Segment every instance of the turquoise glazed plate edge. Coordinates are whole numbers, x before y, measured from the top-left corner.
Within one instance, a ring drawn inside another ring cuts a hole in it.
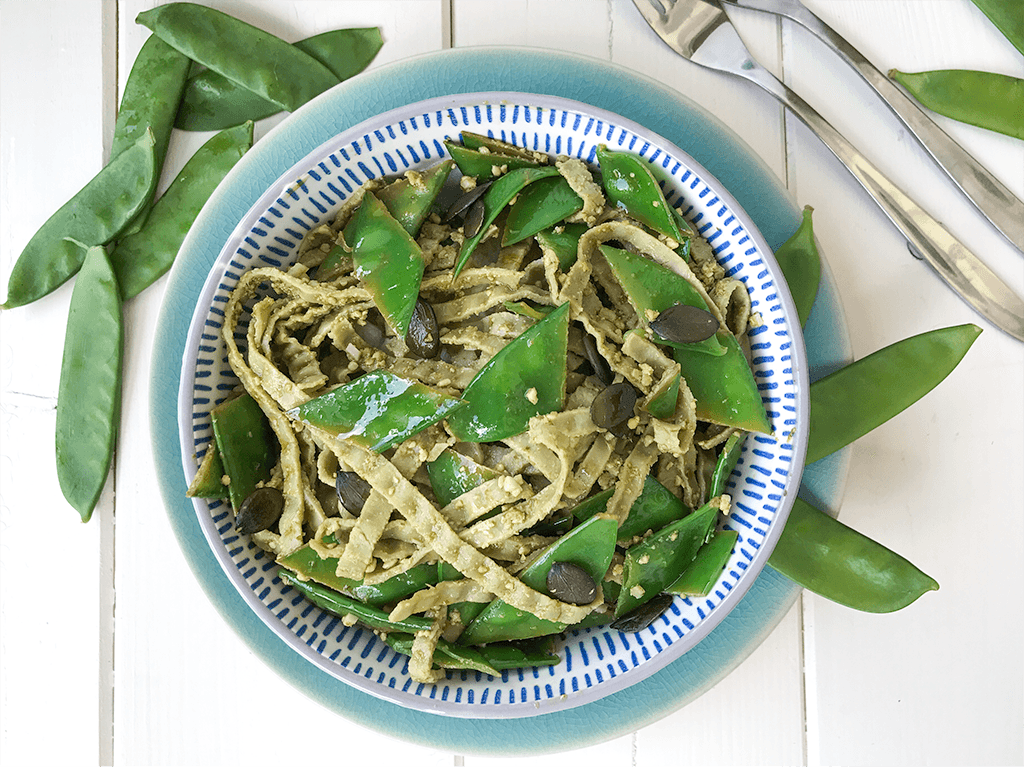
[[[563,751],[611,739],[655,721],[700,696],[743,661],[777,625],[796,600],[798,587],[766,567],[737,607],[694,649],[646,680],[587,705],[525,719],[456,719],[400,707],[356,690],[315,668],[285,645],[250,609],[231,585],[206,542],[186,493],[181,469],[176,407],[183,346],[196,300],[222,245],[252,204],[280,174],[332,136],[384,111],[433,97],[483,91],[516,90],[552,95],[615,111],[628,101],[631,119],[673,142],[700,162],[736,197],[774,250],[798,227],[799,211],[772,173],[732,131],[676,92],[624,68],[596,59],[526,48],[470,48],[428,54],[381,67],[342,84],[302,108],[257,144],[210,200],[193,227],[168,280],[156,337],[166,340],[154,353],[151,381],[151,417],[155,461],[170,522],[190,566],[214,605],[263,661],[309,697],[350,720],[393,737],[456,753],[521,754]],[[849,344],[838,296],[826,269],[826,279],[805,332],[811,380],[849,359]],[[825,506],[837,508],[847,457],[839,455],[807,467],[803,490]]]

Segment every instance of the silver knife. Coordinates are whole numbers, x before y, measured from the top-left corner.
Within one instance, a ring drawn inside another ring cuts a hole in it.
[[[1020,251],[1024,253],[1024,203],[939,127],[917,103],[881,72],[851,44],[797,0],[719,0],[724,6],[733,5],[786,17],[806,28],[854,68],[885,102],[936,163],[1001,234]]]

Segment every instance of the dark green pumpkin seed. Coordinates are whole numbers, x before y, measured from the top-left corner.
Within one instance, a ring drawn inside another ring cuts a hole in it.
[[[372,490],[371,486],[361,477],[357,473],[348,471],[338,471],[336,479],[336,489],[340,503],[353,515],[358,515],[362,510]]]
[[[560,601],[576,605],[585,605],[594,601],[597,595],[597,588],[596,584],[589,574],[580,566],[570,562],[555,562],[546,576],[546,583],[549,594]]]
[[[650,324],[650,330],[667,341],[678,343],[696,343],[710,338],[716,334],[720,326],[717,319],[705,309],[689,305],[677,303],[664,310]]]
[[[608,386],[594,398],[590,408],[591,417],[595,425],[601,428],[611,430],[629,420],[634,414],[634,408],[637,401],[637,391],[627,382],[623,381]]]
[[[671,594],[664,593],[658,595],[647,602],[612,622],[609,627],[622,633],[635,633],[644,629],[665,612],[673,602],[674,598]]]
[[[424,359],[434,359],[440,354],[440,333],[435,313],[431,304],[419,297],[414,308],[406,338],[406,342],[411,351],[417,356]]]
[[[372,322],[368,321],[365,323],[354,326],[355,332],[369,345],[374,348],[383,350],[385,349],[386,335],[385,331],[378,325]]]
[[[584,348],[587,359],[593,368],[598,379],[607,386],[611,384],[614,379],[614,375],[607,360],[601,355],[597,347],[596,341],[590,334],[584,334]]]
[[[464,226],[464,233],[467,238],[475,237],[481,230],[484,220],[486,211],[485,206],[482,200],[478,198],[469,208],[466,214]]]
[[[236,518],[235,529],[239,534],[248,535],[271,528],[279,520],[284,508],[284,495],[279,489],[270,487],[257,488],[242,503]]]
[[[450,221],[466,212],[474,203],[478,201],[491,185],[494,182],[488,182],[479,184],[455,200],[449,208],[445,215],[445,221]]]

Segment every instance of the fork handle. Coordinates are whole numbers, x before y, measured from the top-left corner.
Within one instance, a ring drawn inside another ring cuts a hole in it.
[[[927,261],[945,281],[972,306],[1014,338],[1024,341],[1024,302],[1005,283],[935,219],[910,198],[816,111],[797,94],[757,64],[752,63],[738,74],[754,82],[773,95],[809,127],[847,168],[906,238],[914,255]]]
[[[932,158],[975,206],[1018,250],[1024,251],[1024,203],[979,163],[928,116],[919,105],[884,75],[850,43],[797,0],[726,0],[726,3],[783,16],[796,22],[811,32],[842,58],[846,60],[876,92]]]

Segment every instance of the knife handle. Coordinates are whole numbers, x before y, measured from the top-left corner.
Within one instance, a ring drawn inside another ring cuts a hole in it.
[[[783,16],[797,22],[817,37],[839,56],[847,61],[875,91],[931,157],[974,205],[1006,239],[1024,253],[1024,203],[937,125],[919,105],[880,71],[850,43],[797,0],[723,0],[723,5],[733,5]]]
[[[907,195],[803,99],[753,60],[749,59],[731,71],[755,83],[774,96],[816,134],[829,149],[847,168],[906,238],[914,255],[927,261],[950,287],[981,314],[1014,338],[1024,342],[1024,301],[975,255],[934,218]]]

